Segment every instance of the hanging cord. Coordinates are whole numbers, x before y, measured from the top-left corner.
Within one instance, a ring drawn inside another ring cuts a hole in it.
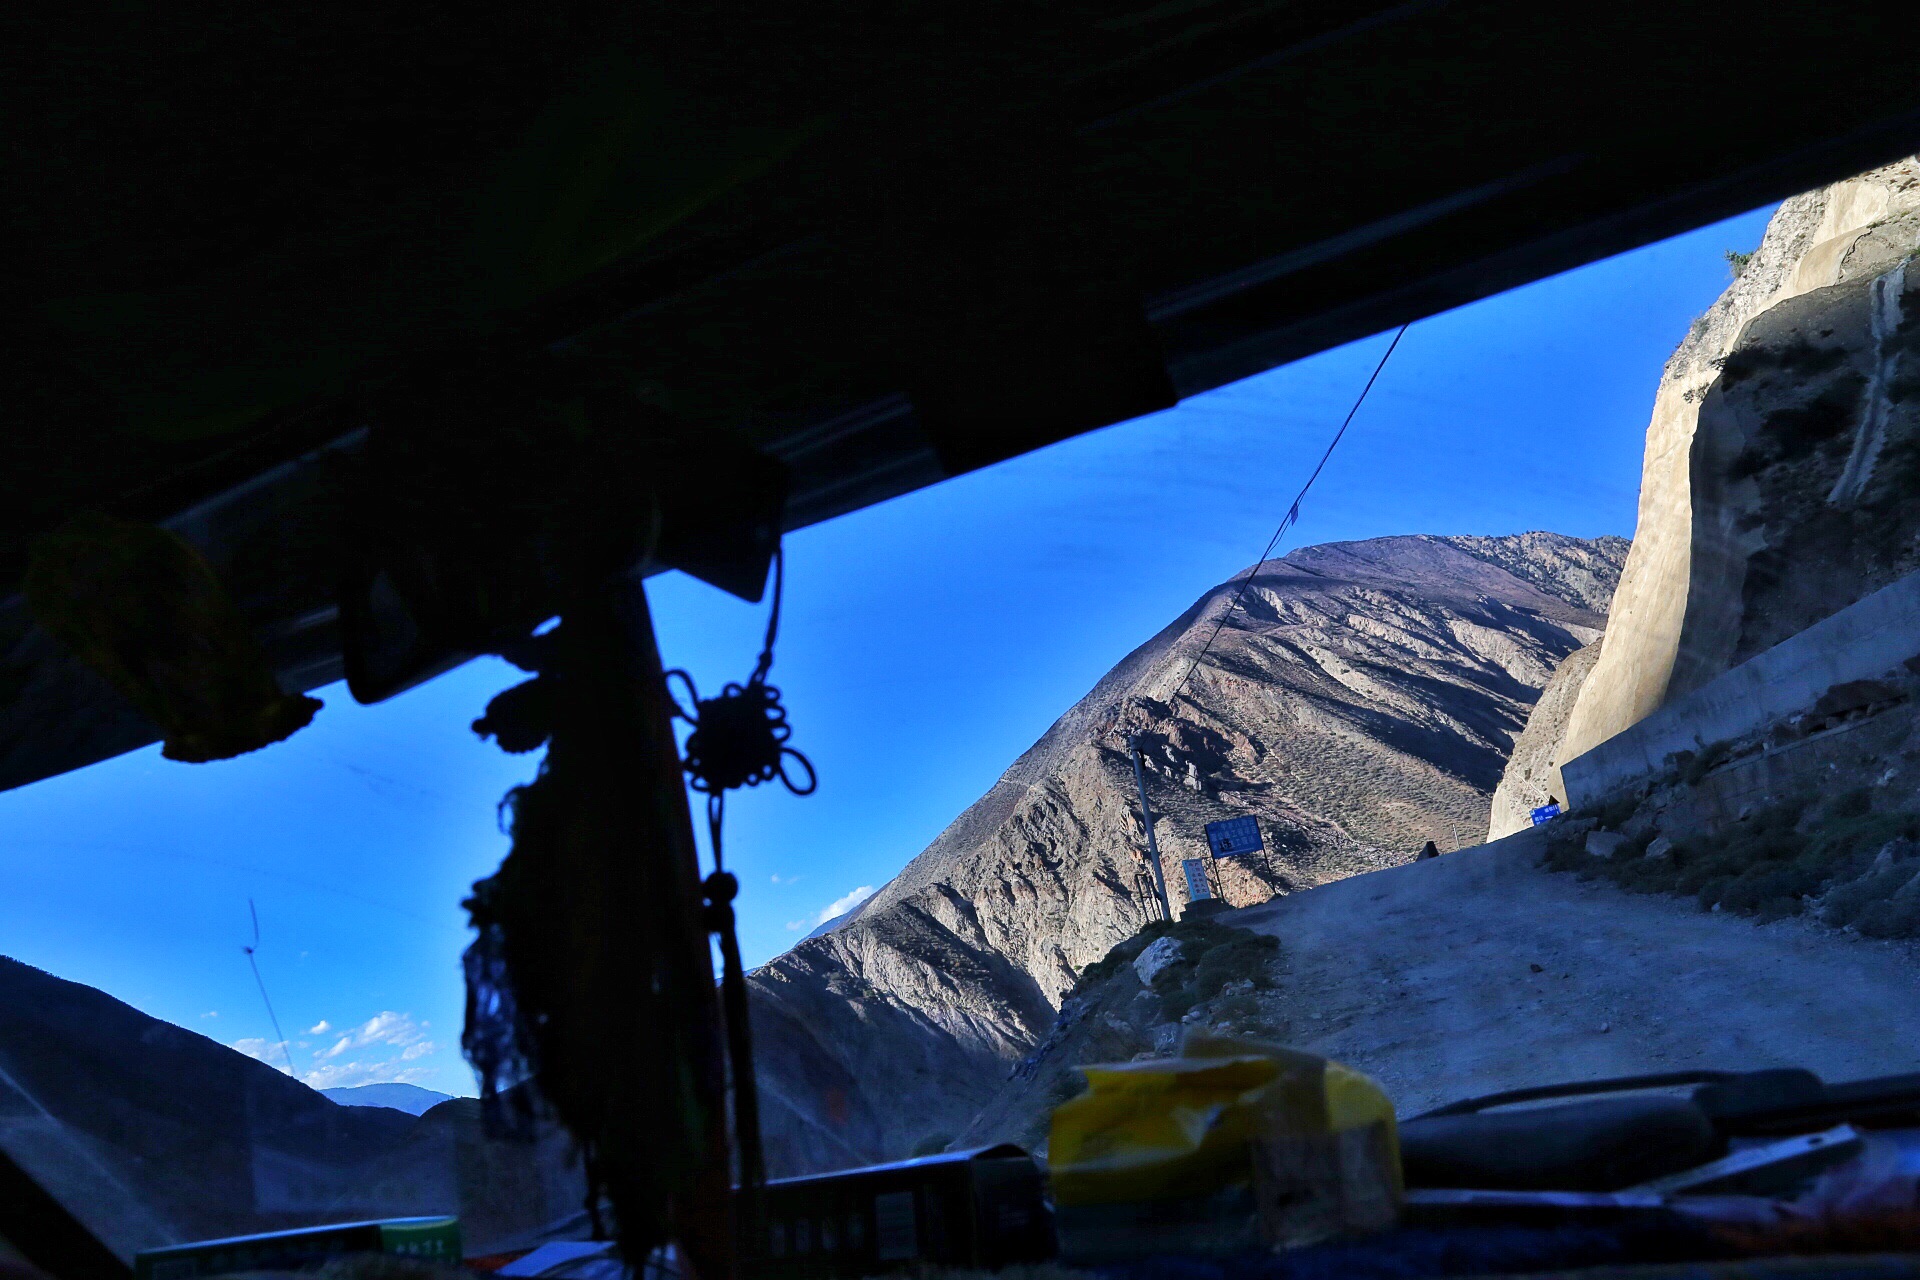
[[[256,954],[261,938],[257,911],[253,899],[249,897],[248,902],[253,928],[253,943],[241,948],[247,957],[279,1044],[286,1059],[289,1077],[298,1078],[288,1047],[288,1043],[282,1032],[269,998],[257,963]]]
[[[722,1001],[727,1029],[744,1217],[750,1224],[757,1215],[759,1189],[765,1175],[750,1033],[748,995],[737,938],[733,903],[739,892],[738,879],[724,868],[722,833],[726,790],[759,785],[777,778],[796,796],[810,795],[817,787],[817,774],[805,756],[787,744],[791,732],[778,688],[768,683],[779,626],[784,584],[784,548],[775,550],[773,603],[759,660],[746,684],[728,683],[716,698],[701,700],[690,675],[680,668],[665,673],[669,682],[677,677],[685,686],[689,711],[676,699],[673,713],[693,727],[684,745],[685,767],[691,788],[706,795],[709,833],[715,868],[703,883],[707,928],[719,938],[722,960]],[[804,785],[787,772],[790,760],[805,770]]]
[[[1167,702],[1170,709],[1187,686],[1199,664],[1207,655],[1228,619],[1237,611],[1260,568],[1268,560],[1286,532],[1299,522],[1301,504],[1325,467],[1400,341],[1410,327],[1411,320],[1397,331],[1314,469],[1286,512],[1259,558],[1246,574],[1228,607],[1221,613],[1201,650],[1191,661],[1181,681]]]

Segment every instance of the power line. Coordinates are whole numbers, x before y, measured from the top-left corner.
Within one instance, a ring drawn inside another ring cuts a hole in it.
[[[1317,464],[1288,509],[1259,558],[1249,570],[1229,606],[1222,612],[1202,649],[1191,661],[1185,674],[1168,701],[1169,708],[1176,703],[1200,663],[1208,653],[1227,620],[1237,611],[1260,567],[1269,559],[1285,533],[1299,521],[1301,503],[1318,478],[1355,417],[1394,351],[1412,323],[1408,322],[1397,331]]]
[[[297,1079],[297,1072],[291,1058],[287,1040],[282,1032],[269,998],[256,959],[256,952],[260,942],[260,931],[257,911],[253,899],[249,898],[248,902],[253,925],[253,945],[243,947],[256,980],[279,1044],[286,1059],[289,1076]]]

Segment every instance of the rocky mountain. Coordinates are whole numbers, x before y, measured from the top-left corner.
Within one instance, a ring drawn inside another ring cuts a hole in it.
[[[338,1107],[284,1074],[198,1034],[147,1016],[94,989],[67,982],[15,961],[0,959],[0,1146],[80,1215],[109,1246],[122,1253],[178,1239],[205,1238],[296,1224],[317,1193],[312,1173],[322,1165],[349,1167],[377,1159],[402,1142],[413,1118],[392,1111]]]
[[[1613,623],[1588,674],[1576,681],[1564,725],[1542,726],[1531,786],[1561,794],[1557,765],[1626,729],[1671,699],[1920,565],[1920,509],[1907,500],[1920,471],[1920,273],[1910,262],[1920,247],[1920,159],[1909,158],[1785,201],[1723,295],[1693,326],[1664,369],[1648,429],[1636,534],[1611,612]],[[1492,831],[1515,830],[1511,811]]]
[[[1600,657],[1605,637],[1570,654],[1561,662],[1530,713],[1525,728],[1513,748],[1491,802],[1488,841],[1526,829],[1531,823],[1531,811],[1552,802],[1567,803],[1555,759],[1582,686]]]
[[[329,1222],[438,1213],[459,1213],[469,1248],[476,1252],[509,1245],[578,1210],[585,1186],[564,1135],[543,1127],[534,1143],[490,1138],[475,1099],[446,1100],[417,1117],[389,1105],[341,1106],[279,1071],[190,1030],[150,1017],[104,993],[0,956],[0,1150],[50,1191],[123,1260],[146,1247]]]
[[[1113,669],[895,879],[847,919],[753,973],[754,1027],[770,1166],[777,1174],[892,1158],[960,1134],[1008,1072],[1046,1034],[1077,975],[1154,916],[1129,740],[1139,741],[1168,885],[1177,912],[1185,901],[1182,861],[1205,855],[1204,823],[1244,814],[1260,819],[1268,853],[1210,865],[1217,894],[1237,906],[1410,859],[1428,839],[1445,849],[1478,839],[1513,741],[1559,662],[1599,638],[1628,544],[1534,533],[1509,537],[1399,537],[1305,548],[1219,585]]]

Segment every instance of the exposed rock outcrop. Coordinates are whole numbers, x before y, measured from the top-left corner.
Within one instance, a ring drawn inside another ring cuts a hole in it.
[[[1531,811],[1552,801],[1566,802],[1566,795],[1559,776],[1557,754],[1574,706],[1601,653],[1603,639],[1575,651],[1561,662],[1529,715],[1525,728],[1513,748],[1492,799],[1487,839],[1493,841],[1531,826]]]
[[[1693,450],[1693,555],[1686,613],[1667,698],[1680,696],[1920,566],[1920,504],[1913,501],[1920,472],[1920,279],[1904,256],[1920,248],[1920,209],[1891,233],[1886,226],[1874,231],[1881,244],[1904,248],[1900,257],[1869,259],[1861,275],[1781,303],[1752,321],[1728,355],[1721,376],[1704,398]]]
[[[1503,538],[1402,537],[1307,548],[1256,568],[1243,602],[1187,677],[1241,579],[1219,586],[1116,667],[914,861],[843,924],[803,943],[751,976],[770,1165],[777,1174],[903,1155],[927,1140],[960,1134],[1017,1060],[1045,1035],[1078,973],[1150,920],[1145,850],[1127,741],[1140,738],[1170,893],[1183,901],[1181,861],[1204,854],[1204,822],[1247,813],[1261,818],[1269,855],[1218,863],[1218,893],[1237,906],[1410,859],[1427,839],[1450,849],[1477,837],[1513,739],[1560,659],[1598,638],[1627,544],[1530,534]]]
[[[1774,216],[1757,251],[1671,357],[1659,386],[1648,431],[1636,537],[1611,610],[1613,623],[1551,759],[1569,759],[1635,723],[1676,693],[1696,687],[1736,660],[1870,591],[1903,555],[1890,545],[1904,534],[1874,528],[1876,494],[1890,492],[1905,465],[1895,407],[1907,392],[1898,367],[1902,356],[1884,347],[1908,341],[1902,265],[1920,243],[1920,164],[1910,158],[1786,201]],[[1790,557],[1810,570],[1789,585],[1780,569]]]
[[[1038,1152],[1046,1149],[1051,1108],[1085,1086],[1078,1068],[1087,1063],[1123,1061],[1175,1053],[1187,1029],[1198,1023],[1203,1030],[1262,1038],[1273,1034],[1278,993],[1274,977],[1281,960],[1278,939],[1209,921],[1187,921],[1170,926],[1156,923],[1090,967],[1062,1005],[1058,1019],[1032,1052],[1013,1068],[958,1140],[966,1147],[1012,1142]]]

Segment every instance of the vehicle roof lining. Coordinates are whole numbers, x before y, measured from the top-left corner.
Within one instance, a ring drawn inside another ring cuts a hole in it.
[[[1091,4],[1049,10],[934,4],[892,19],[793,5],[749,20],[720,5],[690,5],[625,24],[615,6],[570,3],[540,17],[479,15],[457,30],[402,26],[369,54],[376,15],[225,5],[197,37],[154,16],[88,43],[47,32],[39,160],[10,229],[31,260],[0,378],[17,429],[0,433],[0,576],[17,579],[30,541],[76,510],[98,508],[175,527],[215,564],[290,689],[328,683],[341,669],[327,575],[309,566],[248,567],[240,551],[263,531],[305,528],[322,561],[330,537],[313,474],[399,403],[432,404],[432,387],[524,369],[530,378],[618,379],[692,438],[734,441],[786,465],[785,529],[798,529],[1309,354],[1832,180],[1912,149],[1920,138],[1920,86],[1858,74],[1857,52],[1882,20],[1869,13],[1756,23],[1729,3],[1682,12],[1619,4],[1548,14],[1516,2]],[[34,628],[17,595],[0,603],[0,787],[20,785],[154,740],[135,712]],[[213,141],[182,130],[240,100],[258,109]]]

